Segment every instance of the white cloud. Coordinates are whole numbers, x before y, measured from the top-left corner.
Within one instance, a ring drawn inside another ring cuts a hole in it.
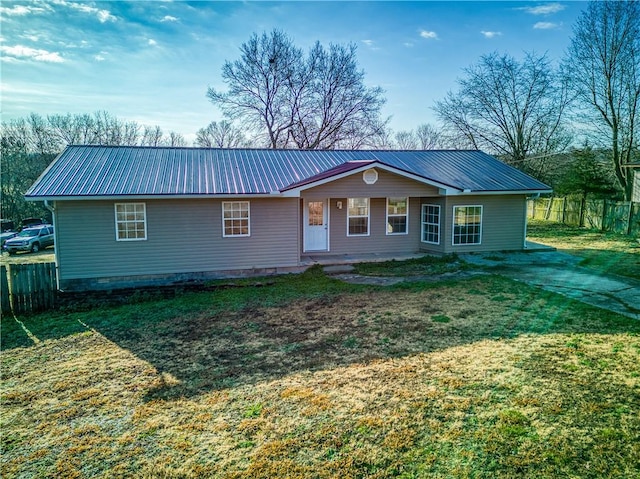
[[[100,51],[99,53],[94,56],[94,59],[99,62],[106,61],[108,56],[110,55],[110,53],[106,51]]]
[[[178,20],[179,19],[170,15],[166,15],[159,21],[164,22],[177,22]]]
[[[26,33],[20,36],[33,42],[38,42],[40,38],[37,34],[30,33]]]
[[[71,8],[84,13],[95,15],[101,23],[105,23],[109,21],[115,21],[118,19],[107,10],[101,9],[84,4],[63,0],[53,0],[54,4]]]
[[[502,32],[496,31],[481,31],[480,33],[486,38],[491,39],[502,35]]]
[[[422,38],[429,39],[437,39],[438,37],[437,33],[433,31],[423,30],[420,31],[420,35]]]
[[[98,20],[102,23],[104,23],[108,21],[116,21],[117,19],[116,17],[112,15],[109,11],[105,10],[100,10],[97,12]]]
[[[6,59],[9,61],[21,59],[29,59],[37,61],[55,63],[61,63],[65,61],[59,54],[58,52],[50,52],[45,50],[32,48],[21,45],[9,46],[4,46],[0,46],[0,52],[7,55]]]
[[[558,28],[561,25],[551,22],[538,22],[532,27],[535,29],[540,29],[545,30]]]
[[[558,3],[549,3],[551,4],[546,4],[533,7],[521,7],[520,9],[530,14],[537,15],[547,15],[559,12],[565,9],[565,5]]]
[[[412,42],[407,42],[403,43],[404,46],[408,48],[412,48],[414,45],[414,43]]]
[[[22,16],[32,14],[37,14],[44,13],[51,10],[49,6],[41,7],[20,5],[16,5],[11,8],[5,7],[0,7],[0,14],[11,16]]]
[[[363,41],[361,42],[370,47],[373,46],[374,42],[375,41],[368,39],[364,39],[366,40],[361,40]]]
[[[148,39],[148,45],[151,46],[156,46],[158,42],[153,39]]]

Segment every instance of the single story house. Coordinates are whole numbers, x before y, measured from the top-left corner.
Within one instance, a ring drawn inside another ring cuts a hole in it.
[[[43,201],[53,212],[59,287],[63,290],[101,289],[243,274],[300,271],[310,264],[309,258],[374,253],[391,256],[422,252],[437,254],[525,249],[527,197],[551,191],[550,187],[480,151],[343,151],[84,146],[69,146],[56,158],[25,195],[28,200]]]

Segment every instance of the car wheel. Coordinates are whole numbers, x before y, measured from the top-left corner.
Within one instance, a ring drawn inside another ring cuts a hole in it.
[[[31,252],[34,253],[35,253],[39,252],[40,248],[40,245],[38,243],[34,243],[31,248]]]

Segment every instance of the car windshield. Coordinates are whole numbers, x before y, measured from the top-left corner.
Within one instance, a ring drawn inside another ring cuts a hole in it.
[[[22,231],[16,236],[23,237],[31,237],[36,236],[38,235],[40,230],[36,229],[27,229]]]

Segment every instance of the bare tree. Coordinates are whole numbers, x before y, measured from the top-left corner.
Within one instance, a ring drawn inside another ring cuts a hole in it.
[[[162,142],[164,134],[160,126],[157,125],[152,127],[150,126],[143,126],[143,132],[142,137],[140,141],[140,146],[151,146],[153,147],[162,146]]]
[[[638,139],[640,135],[640,2],[634,0],[622,1],[591,1],[574,26],[573,37],[563,66],[582,110],[581,118],[590,120],[591,127],[603,146],[611,149],[611,158],[616,178],[624,192],[626,199],[630,201],[632,190],[632,170],[624,166],[633,161],[634,155],[638,155]]]
[[[443,134],[441,130],[430,124],[426,123],[418,126],[415,133],[419,144],[419,148],[423,150],[428,150],[444,148]]]
[[[207,97],[231,120],[240,120],[248,128],[263,135],[269,148],[295,147],[308,149],[341,147],[371,141],[379,134],[380,121],[380,110],[384,102],[381,88],[369,88],[364,85],[364,72],[357,69],[356,46],[331,45],[327,51],[317,42],[306,58],[287,35],[275,29],[269,34],[264,33],[259,37],[255,34],[241,46],[241,58],[233,62],[225,62],[222,72],[222,79],[228,87],[228,92],[221,92],[209,87]]]
[[[97,137],[94,144],[109,146],[136,145],[140,137],[139,133],[140,129],[140,125],[134,121],[124,121],[112,115],[106,111],[99,111],[94,114],[93,119],[95,123],[95,129],[97,133]]]
[[[188,145],[182,134],[172,131],[171,131],[167,137],[162,140],[162,146],[177,147],[184,147]]]
[[[487,150],[502,157],[505,161],[526,170],[525,159],[531,155],[542,156],[565,149],[571,141],[563,125],[563,116],[569,101],[567,90],[558,75],[554,72],[545,56],[537,57],[528,53],[522,62],[516,61],[512,56],[493,54],[482,56],[477,64],[465,69],[466,76],[459,81],[459,92],[449,92],[444,100],[438,101],[434,110],[447,129],[450,137],[456,138],[459,145],[462,140],[468,147]]]
[[[56,114],[47,116],[47,121],[49,126],[57,137],[64,143],[70,145],[91,144],[95,144],[99,135],[94,118],[88,114],[72,114],[68,113],[64,115]]]
[[[26,201],[23,196],[29,187],[55,157],[62,146],[42,117],[33,113],[25,119],[18,119],[7,122],[3,122],[0,128],[0,165],[1,211],[2,218],[17,220],[29,216],[39,216],[45,211],[41,206]]]
[[[309,54],[306,64],[306,72],[300,76],[306,83],[300,85],[300,99],[290,134],[296,147],[302,149],[330,149],[344,146],[346,140],[353,137],[364,139],[377,134],[381,108],[385,102],[382,89],[378,87],[368,88],[364,83],[364,71],[358,69],[355,44],[346,46],[331,44],[327,50],[317,41]]]
[[[404,150],[414,150],[418,149],[418,140],[416,136],[413,131],[400,131],[395,134],[395,142],[397,149]]]
[[[201,128],[196,135],[195,145],[200,147],[213,148],[232,148],[245,147],[249,146],[249,142],[242,131],[234,126],[230,121],[223,120],[219,122],[212,121],[206,128]]]
[[[230,120],[239,119],[247,126],[265,134],[270,148],[276,148],[286,146],[288,131],[293,124],[293,117],[299,100],[296,85],[301,72],[303,63],[301,50],[297,49],[287,35],[275,29],[268,36],[265,32],[259,37],[255,34],[241,46],[241,58],[233,62],[226,61],[222,70],[222,78],[229,88],[227,92],[220,92],[210,87],[206,95]]]

